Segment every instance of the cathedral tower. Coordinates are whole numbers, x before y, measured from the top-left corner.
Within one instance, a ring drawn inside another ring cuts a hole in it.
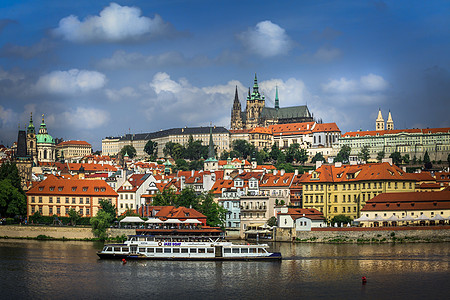
[[[386,124],[386,129],[389,130],[394,130],[394,122],[392,118],[390,110],[389,109],[389,113],[388,118]]]
[[[376,121],[376,131],[380,131],[385,129],[385,125],[384,120],[382,116],[381,109],[379,109],[378,115]]]
[[[31,112],[30,117],[30,121],[27,130],[26,142],[27,146],[27,155],[32,158],[32,160],[36,165],[37,161],[37,145],[35,128],[33,123],[32,114]]]
[[[246,129],[254,128],[263,125],[261,119],[261,113],[265,105],[265,99],[264,95],[261,95],[259,91],[259,85],[258,87],[256,72],[255,75],[253,89],[253,91],[250,95],[250,90],[247,98],[246,115]]]
[[[233,105],[231,117],[231,125],[230,127],[232,130],[241,129],[243,128],[242,118],[241,113],[242,113],[241,109],[241,105],[238,97],[238,93],[237,86],[236,86],[234,102],[233,101]]]

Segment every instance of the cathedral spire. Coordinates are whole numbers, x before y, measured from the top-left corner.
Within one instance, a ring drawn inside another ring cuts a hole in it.
[[[32,111],[30,114],[30,121],[28,126],[27,131],[28,134],[33,133],[35,133],[35,128],[33,122],[32,115]]]
[[[215,159],[215,153],[213,139],[212,131],[212,127],[210,127],[210,133],[209,144],[208,159],[212,159],[211,160]]]
[[[275,102],[275,109],[279,109],[279,103],[278,92],[278,88],[276,85],[276,89]]]
[[[259,93],[259,89],[257,81],[257,76],[255,72],[254,84],[253,89],[253,93],[255,94]]]

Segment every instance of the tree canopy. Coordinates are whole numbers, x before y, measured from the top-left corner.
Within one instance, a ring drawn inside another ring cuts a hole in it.
[[[393,164],[397,165],[397,166],[401,164],[402,162],[402,158],[400,152],[396,152],[398,151],[391,153],[391,155],[389,156],[392,160]]]
[[[131,145],[126,145],[121,149],[120,154],[124,157],[126,153],[131,159],[135,157],[137,152],[136,153],[136,149]]]
[[[317,152],[315,156],[312,158],[311,162],[314,163],[318,161],[320,161],[324,162],[325,161],[325,157],[324,159],[322,152]]]
[[[363,161],[367,162],[370,157],[369,146],[365,145],[358,154],[358,158]]]
[[[151,140],[149,140],[144,147],[144,152],[148,154],[149,155],[151,160],[156,160],[158,149],[158,143]]]
[[[337,155],[334,160],[336,162],[348,163],[349,161],[349,160],[351,149],[348,145],[343,145]]]
[[[15,216],[22,216],[26,215],[26,197],[24,192],[21,186],[21,180],[19,175],[18,170],[15,164],[8,162],[6,162],[1,165],[0,170],[0,216],[14,217]]]

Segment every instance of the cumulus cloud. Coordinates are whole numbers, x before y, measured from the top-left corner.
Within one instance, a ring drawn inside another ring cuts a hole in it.
[[[1,105],[0,106],[0,126],[1,128],[8,127],[12,125],[17,122],[17,113],[15,113],[12,109],[6,108]]]
[[[246,31],[239,34],[238,37],[243,45],[249,52],[254,53],[263,57],[269,57],[286,54],[291,50],[293,43],[290,38],[286,33],[285,30],[278,25],[267,20],[258,23],[254,28],[250,28]]]
[[[94,108],[89,108],[79,107],[74,110],[66,111],[61,114],[61,122],[68,125],[73,128],[84,129],[93,129],[98,128],[106,124],[109,120],[110,116],[108,112],[106,111]]]
[[[85,70],[72,69],[67,71],[54,71],[39,78],[36,84],[37,90],[42,92],[58,94],[71,94],[88,92],[102,88],[106,83],[106,76],[100,72]]]
[[[135,41],[168,34],[172,32],[172,26],[168,23],[164,22],[160,16],[156,15],[152,18],[141,15],[141,10],[136,7],[122,6],[112,2],[108,7],[106,7],[100,12],[98,16],[89,16],[81,21],[77,16],[71,15],[60,20],[58,28],[52,30],[55,35],[72,42],[112,42]]]
[[[369,75],[361,76],[359,80],[347,79],[343,77],[339,79],[333,79],[326,83],[322,85],[323,92],[334,93],[343,93],[366,92],[380,92],[384,91],[388,88],[388,84],[386,80],[381,76],[370,73]]]

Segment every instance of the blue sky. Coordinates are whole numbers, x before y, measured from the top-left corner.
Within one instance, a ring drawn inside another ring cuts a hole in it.
[[[261,91],[266,95],[266,106],[273,106],[276,85],[279,89],[280,107],[306,104],[315,117],[327,122],[336,122],[342,131],[373,130],[377,112],[381,107],[385,120],[390,109],[397,128],[450,127],[450,1],[181,1],[1,1],[0,6],[0,142],[10,146],[17,138],[18,126],[24,128],[32,111],[36,126],[44,113],[49,132],[54,137],[89,141],[95,150],[101,150],[101,138],[129,133],[150,132],[174,127],[215,125],[229,127],[236,84],[243,107],[247,90],[257,72]]]

